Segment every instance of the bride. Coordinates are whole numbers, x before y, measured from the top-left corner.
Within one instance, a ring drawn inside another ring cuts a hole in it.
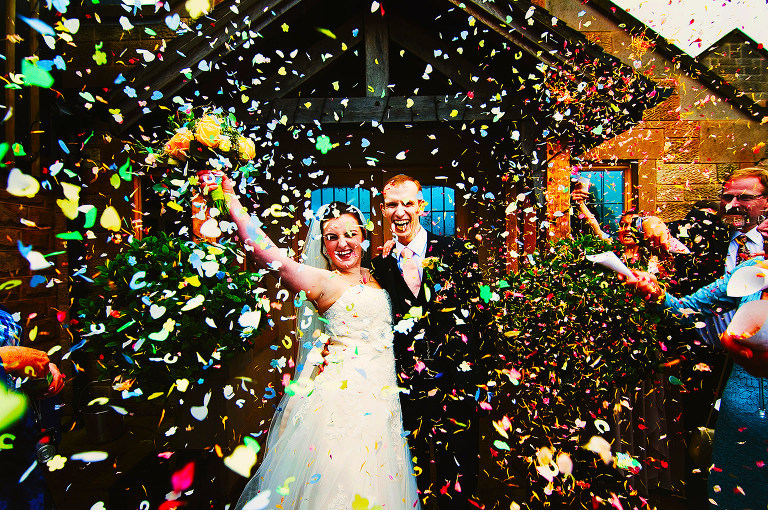
[[[300,263],[288,257],[256,226],[235,195],[231,180],[224,174],[205,172],[200,176],[210,189],[218,178],[240,238],[257,265],[275,270],[285,288],[293,292],[304,292],[323,319],[311,321],[316,314],[304,307],[297,315],[305,334],[294,377],[273,419],[264,460],[240,497],[236,508],[331,509],[349,509],[355,503],[366,508],[380,506],[384,509],[419,509],[416,480],[403,431],[392,347],[393,332],[389,297],[361,264],[366,242],[365,220],[359,209],[340,202],[322,206],[312,221]]]

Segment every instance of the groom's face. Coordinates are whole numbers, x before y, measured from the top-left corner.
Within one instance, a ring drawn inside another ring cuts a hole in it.
[[[385,218],[389,221],[391,230],[401,243],[406,245],[412,241],[420,229],[419,220],[425,204],[419,196],[417,185],[409,180],[402,183],[385,187],[382,192],[383,198],[382,211]]]

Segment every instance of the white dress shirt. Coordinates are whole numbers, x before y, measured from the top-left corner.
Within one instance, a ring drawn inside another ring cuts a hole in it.
[[[764,250],[763,236],[755,227],[746,233],[747,239],[745,246],[750,254],[758,253],[762,253]],[[737,266],[737,260],[738,244],[735,239],[743,233],[737,231],[732,237],[729,246],[725,267],[726,273],[731,271]],[[739,263],[744,261],[738,261]]]

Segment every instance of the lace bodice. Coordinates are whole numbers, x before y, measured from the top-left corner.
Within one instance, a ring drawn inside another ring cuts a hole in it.
[[[349,347],[365,348],[367,345],[379,351],[392,346],[393,339],[391,309],[390,298],[385,290],[363,285],[355,285],[346,290],[336,302],[325,312],[324,317],[327,321],[325,325],[326,332],[332,339],[334,343]]]

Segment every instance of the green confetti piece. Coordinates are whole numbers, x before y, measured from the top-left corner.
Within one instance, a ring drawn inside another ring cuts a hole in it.
[[[674,385],[681,385],[684,383],[676,377],[674,376],[669,376],[669,382]]]
[[[495,448],[499,450],[504,450],[509,451],[510,447],[504,442],[500,440],[495,440],[493,444],[494,448]]]
[[[5,142],[1,143],[0,144],[0,160],[4,158],[7,153],[9,149],[9,144]]]
[[[26,154],[23,147],[20,143],[14,143],[12,147],[14,155],[17,156],[26,156]]]
[[[95,206],[89,205],[81,206],[80,210],[84,213],[85,217],[84,228],[91,228],[95,225],[97,217],[97,210]]]
[[[132,319],[132,320],[121,326],[115,331],[120,332],[126,329],[135,323],[136,321]]]
[[[87,92],[80,92],[79,95],[88,102],[95,102],[95,99],[91,93]]]
[[[118,174],[113,174],[110,178],[110,184],[116,189],[120,188],[121,181],[120,176],[116,175]]]
[[[146,27],[145,28],[145,33],[146,33],[151,36],[156,36],[157,34],[155,31],[150,28]]]
[[[83,236],[82,235],[79,231],[74,231],[76,232],[68,232],[56,234],[56,237],[63,240],[83,240]]]
[[[43,88],[49,88],[54,84],[54,79],[50,73],[25,59],[22,62],[22,73],[24,76],[24,84],[31,86],[37,86]]]
[[[132,180],[132,173],[130,165],[130,159],[128,159],[125,164],[124,164],[119,168],[118,173],[123,180],[128,181]]]
[[[260,446],[256,440],[249,436],[245,436],[244,439],[244,444],[249,448],[255,452],[253,453],[257,453],[259,452],[261,448]]]

